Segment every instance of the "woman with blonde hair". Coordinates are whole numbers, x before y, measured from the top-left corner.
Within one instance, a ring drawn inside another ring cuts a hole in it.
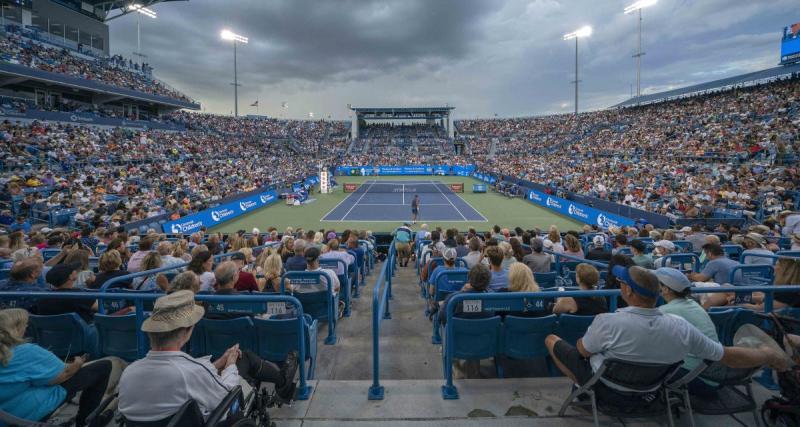
[[[510,265],[508,274],[509,292],[539,292],[540,289],[534,278],[532,271],[523,263],[518,262]]]
[[[12,253],[20,249],[23,249],[27,247],[27,245],[24,240],[25,236],[22,231],[17,231],[9,234],[9,248]]]
[[[294,238],[290,236],[285,235],[280,250],[280,254],[282,262],[286,262],[289,257],[294,256]]]
[[[319,249],[320,249],[324,246],[323,243],[324,236],[323,233],[318,231],[314,234],[313,245],[313,246],[318,248]]]
[[[674,229],[667,229],[669,230],[665,230],[663,234],[663,238],[664,240],[673,241],[679,240],[676,233]]]
[[[100,273],[96,276],[94,282],[88,285],[87,288],[96,289],[101,288],[104,283],[113,278],[130,274],[128,271],[120,269],[123,264],[121,254],[114,248],[103,253],[99,260],[99,269]],[[131,280],[127,280],[120,282],[110,284],[111,288],[131,288]]]
[[[185,239],[181,239],[174,243],[172,256],[180,259],[186,262],[191,261],[191,255],[188,251],[188,243]]]
[[[571,234],[567,234],[564,238],[565,249],[564,254],[583,259],[584,257],[584,253],[580,242],[578,238]],[[566,261],[574,261],[570,259],[566,259]]]
[[[264,283],[259,283],[260,288],[265,292],[280,292],[280,283],[283,270],[283,264],[281,256],[274,252],[265,258],[261,267],[264,277]]]
[[[65,402],[69,401],[81,391],[75,426],[85,426],[87,418],[100,404],[107,387],[113,364],[107,360],[99,360],[87,365],[85,356],[77,356],[67,365],[52,353],[37,345],[26,342],[24,336],[28,325],[29,315],[27,311],[19,308],[0,310],[0,382],[3,386],[4,392],[0,393],[0,409],[25,420],[36,421],[43,420]]]
[[[514,256],[514,253],[511,245],[508,242],[502,241],[498,243],[498,246],[502,252],[503,256],[503,260],[500,267],[504,270],[508,270],[511,265],[518,262]]]
[[[545,247],[549,247],[553,252],[558,253],[564,253],[564,247],[562,244],[562,240],[559,233],[558,229],[555,225],[551,225],[549,230],[548,235],[544,240]]]

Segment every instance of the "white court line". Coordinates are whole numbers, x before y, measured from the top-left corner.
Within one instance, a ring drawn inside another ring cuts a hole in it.
[[[341,222],[345,221],[345,219],[354,208],[356,207],[366,194],[368,194],[370,189],[374,184],[375,183],[372,183],[361,196],[346,213],[339,222]]]
[[[465,222],[467,222],[467,220],[465,216],[463,214],[441,190],[437,185],[436,187],[438,191],[439,189],[439,192],[460,215],[461,215]]]
[[[323,218],[327,217],[329,215],[341,205],[349,199],[354,193],[349,194],[335,206],[324,215],[323,214]],[[330,221],[334,221],[332,220],[327,220]]]
[[[405,184],[403,184],[402,187],[402,205],[405,205]]]
[[[403,203],[404,204],[388,203],[362,203],[358,205],[361,206],[407,206]],[[450,206],[450,204],[425,204],[425,206]]]
[[[472,210],[480,215],[483,220],[482,222],[488,222],[488,219],[484,216],[483,216],[481,212],[473,207],[468,201],[461,197],[456,194],[457,197],[459,197],[459,199],[468,205]],[[477,221],[480,222],[482,221]]]

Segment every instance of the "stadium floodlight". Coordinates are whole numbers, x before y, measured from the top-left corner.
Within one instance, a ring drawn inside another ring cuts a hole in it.
[[[234,88],[234,101],[235,105],[234,112],[234,116],[238,118],[238,88],[239,86],[238,81],[237,58],[237,43],[249,44],[249,40],[248,38],[232,32],[232,31],[225,29],[221,31],[220,35],[223,40],[233,41],[234,53],[234,80],[233,84]]]
[[[626,15],[634,12],[638,12],[638,34],[637,53],[632,56],[636,58],[637,74],[637,87],[636,96],[638,100],[641,94],[641,57],[645,54],[642,50],[642,9],[655,5],[658,0],[638,0],[633,4],[628,6],[623,10]]]
[[[127,7],[128,12],[137,12],[137,51],[133,53],[143,61],[146,56],[142,53],[141,48],[141,16],[143,15],[150,18],[155,19],[157,18],[157,13],[151,9],[145,7],[140,4],[133,4]]]
[[[573,32],[565,34],[563,37],[563,40],[575,40],[575,78],[574,82],[575,88],[575,110],[576,124],[577,126],[578,108],[578,87],[579,83],[578,64],[578,39],[591,36],[592,32],[593,32],[592,27],[587,25]]]

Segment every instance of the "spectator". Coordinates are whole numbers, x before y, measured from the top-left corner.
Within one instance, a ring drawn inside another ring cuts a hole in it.
[[[89,265],[90,251],[86,249],[74,249],[69,251],[64,260],[65,263],[70,264],[75,264],[79,266],[78,275],[74,284],[75,289],[80,289],[91,288],[96,278]]]
[[[107,360],[99,360],[86,365],[86,356],[75,357],[71,363],[64,363],[52,353],[35,344],[27,343],[24,337],[28,326],[29,315],[24,309],[11,309],[0,310],[0,382],[7,392],[0,395],[0,409],[25,420],[36,421],[44,420],[63,403],[70,401],[80,392],[80,397],[75,425],[79,427],[85,426],[87,418],[100,404],[107,387],[112,368],[111,362]]]
[[[546,247],[551,246],[549,249],[556,253],[564,253],[564,247],[562,243],[562,240],[557,227],[555,225],[551,225],[547,238],[543,242]]]
[[[462,257],[466,264],[469,269],[482,262],[483,258],[483,254],[481,252],[481,241],[476,237],[472,237],[469,241],[469,250],[468,254]]]
[[[306,263],[307,263],[306,271],[313,271],[322,272],[327,278],[332,287],[332,293],[335,295],[339,293],[340,285],[336,272],[332,270],[321,268],[319,263],[320,255],[320,250],[315,247],[307,248],[305,252]],[[306,292],[325,291],[328,289],[328,285],[324,282],[319,284],[311,285],[293,286],[288,279],[287,282],[287,288],[294,292]]]
[[[537,237],[531,240],[531,245],[532,253],[523,257],[523,263],[534,273],[546,273],[550,272],[553,259],[552,255],[543,252],[543,240]]]
[[[124,276],[130,274],[128,271],[121,269],[122,263],[122,259],[120,254],[117,250],[111,249],[113,250],[108,250],[101,255],[99,261],[99,274],[95,276],[95,280],[87,286],[90,289],[99,289],[108,281],[114,278]],[[129,289],[132,284],[130,280],[127,280],[111,284],[111,288],[124,288]]]
[[[187,263],[183,260],[174,256],[173,257],[174,248],[171,242],[167,241],[161,241],[158,245],[156,250],[161,258],[162,266],[164,267],[181,266]]]
[[[196,274],[200,282],[200,292],[207,292],[212,291],[215,283],[215,277],[212,271],[214,261],[210,251],[202,250],[195,255],[194,255],[188,266],[188,270]]]
[[[437,316],[439,324],[446,325],[446,308],[453,296],[463,293],[485,293],[489,291],[489,285],[491,278],[491,273],[487,267],[481,264],[478,264],[470,269],[468,273],[468,283],[464,285],[461,291],[450,294],[440,305]],[[491,316],[491,313],[463,313],[463,306],[459,302],[454,309],[454,316],[457,315],[462,318],[478,318]]]
[[[249,291],[252,292],[260,292],[263,287],[263,281],[261,287],[253,274],[243,270],[246,264],[246,255],[241,252],[235,252],[231,255],[230,259],[239,270],[237,277],[237,280],[234,287],[236,291],[243,292]],[[219,286],[219,277],[216,277],[216,282]]]
[[[715,326],[705,309],[690,297],[691,293],[691,284],[684,274],[677,269],[664,267],[659,269],[654,272],[660,283],[660,294],[666,303],[658,307],[662,313],[678,316],[684,319],[697,329],[705,336],[714,342],[719,342]],[[705,396],[713,396],[719,384],[698,378],[688,384],[690,394]],[[701,359],[687,355],[681,368],[681,372],[678,376],[686,375],[701,363]]]
[[[592,246],[586,255],[586,259],[596,261],[609,262],[612,256],[612,252],[606,249],[605,244],[605,238],[601,235],[597,235],[593,237]]]
[[[571,234],[567,234],[564,238],[565,249],[564,254],[569,255],[576,258],[584,259],[584,252],[581,246],[580,242],[578,238]],[[568,261],[576,261],[572,259],[568,259]]]
[[[697,273],[693,272],[688,275],[689,279],[696,282],[705,282],[712,281],[718,284],[730,283],[730,274],[733,268],[740,265],[737,261],[732,260],[726,257],[720,244],[707,244],[703,246],[703,250],[706,255],[707,263],[701,272]]]
[[[724,347],[707,337],[683,318],[665,315],[655,307],[659,289],[659,281],[652,272],[637,266],[629,268],[617,265],[614,272],[621,282],[621,296],[629,306],[616,312],[597,315],[583,338],[579,339],[575,348],[555,335],[549,335],[544,341],[557,367],[578,385],[584,385],[608,357],[633,362],[664,364],[673,364],[681,361],[691,354],[699,358],[721,362],[727,366],[735,368],[757,367],[767,365],[780,369],[787,369],[789,365],[784,356],[766,346],[756,348]]]
[[[248,350],[240,350],[238,344],[231,347],[212,363],[208,357],[196,359],[180,351],[188,342],[195,325],[204,315],[204,309],[194,303],[193,293],[183,290],[157,299],[152,315],[142,324],[142,330],[148,334],[151,350],[145,357],[134,362],[123,372],[119,387],[119,410],[127,419],[139,422],[149,422],[162,420],[171,416],[189,399],[195,399],[205,417],[212,412],[233,387],[239,385],[243,378],[265,382],[273,383],[280,398],[287,402],[292,399],[295,387],[294,380],[298,361],[296,352],[290,352],[282,368],[263,360]],[[231,266],[232,271],[238,270],[235,266]]]
[[[620,253],[620,250],[629,249],[627,236],[623,234],[616,234],[614,237],[614,248],[612,251],[612,255],[616,255],[616,254]]]
[[[786,210],[781,212],[778,217],[780,225],[782,226],[781,233],[784,237],[789,237],[796,233],[800,233],[800,212],[794,212]]]
[[[409,223],[404,223],[403,226],[397,228],[393,233],[397,255],[400,266],[406,267],[411,257],[411,237],[412,233]]]
[[[540,288],[536,282],[530,269],[524,263],[516,263],[509,266],[508,277],[508,291],[513,292],[539,292]]]
[[[744,237],[742,241],[743,250],[740,256],[740,260],[744,260],[743,264],[752,265],[773,265],[773,252],[765,248],[766,241],[763,236],[757,233],[747,233]],[[766,255],[766,257],[762,257],[757,255]],[[744,255],[750,255],[745,258]]]
[[[503,241],[498,243],[498,247],[499,247],[503,254],[503,260],[501,266],[502,270],[508,270],[509,266],[517,262],[513,249],[511,245],[508,241]]]
[[[133,254],[128,262],[127,269],[129,271],[132,273],[136,273],[142,271],[142,263],[145,257],[151,252],[154,242],[151,237],[147,236],[139,241],[138,250]]]
[[[630,245],[632,253],[632,259],[635,264],[644,268],[649,269],[654,269],[654,262],[652,257],[646,253],[646,246],[645,242],[639,239],[634,239]]]
[[[491,279],[489,285],[489,291],[497,291],[508,287],[508,271],[502,268],[503,257],[503,253],[499,246],[488,246],[485,251],[485,255],[488,259],[491,272]]]
[[[170,283],[166,292],[169,294],[182,290],[188,290],[195,294],[200,293],[200,281],[197,275],[191,271],[186,271],[177,275]]]
[[[158,290],[165,291],[168,286],[168,280],[162,273],[151,273],[145,275],[133,278],[132,285],[133,290],[148,291]],[[161,268],[161,257],[155,252],[150,252],[144,259],[141,265],[142,273]]]
[[[262,267],[264,278],[264,286],[262,286],[262,291],[267,292],[273,292],[280,293],[280,285],[283,269],[283,265],[281,261],[281,257],[276,253],[273,252],[267,256],[264,260]],[[296,253],[298,250],[298,245],[304,240],[297,240],[295,245]],[[304,266],[303,270],[293,270],[296,271],[302,271],[306,268]],[[295,257],[290,257],[289,260],[290,260]]]
[[[667,265],[667,258],[664,258],[675,252],[675,247],[674,243],[668,240],[659,240],[654,243],[654,253],[656,254],[656,258],[653,262],[655,268],[669,267],[673,267],[672,263],[669,265]]]
[[[552,310],[552,314],[562,314],[566,313],[570,314],[586,316],[594,316],[599,314],[608,312],[608,308],[606,298],[602,297],[561,297],[556,300]],[[600,277],[597,269],[592,265],[585,263],[581,263],[576,266],[576,282],[581,291],[590,291],[596,289]]]
[[[429,295],[434,295],[436,291],[436,282],[443,271],[454,270],[457,257],[455,248],[448,247],[442,255],[443,265],[433,269],[430,275],[429,286]],[[453,292],[459,289],[452,289]]]
[[[306,264],[304,254],[305,248],[306,250],[307,241],[303,239],[297,239],[294,244],[294,255],[290,257],[284,262],[284,266],[287,271],[302,271],[306,269]]]
[[[47,286],[39,283],[39,278],[42,274],[43,266],[40,258],[35,257],[21,260],[14,263],[9,274],[9,280],[4,283],[0,283],[0,291],[7,292],[32,291],[47,291]],[[26,298],[17,299],[16,307],[28,309],[34,304],[34,301]]]
[[[70,299],[54,297],[39,300],[36,304],[35,313],[42,315],[55,315],[69,313],[77,313],[86,323],[92,323],[94,319],[94,314],[98,309],[98,304],[96,300],[84,299]],[[50,269],[46,275],[46,280],[53,288],[53,293],[76,292],[82,292],[75,287],[80,267],[80,263],[66,263],[57,265]]]
[[[329,259],[340,260],[344,262],[345,266],[340,263],[337,263],[336,275],[345,275],[345,268],[347,268],[355,262],[355,258],[344,250],[340,250],[339,244],[339,240],[335,238],[328,241],[327,246],[329,250],[321,255],[320,259]]]
[[[15,222],[9,226],[9,231],[13,232],[20,231],[24,232],[26,234],[30,233],[31,229],[31,224],[27,220],[27,215],[17,215]]]
[[[457,245],[455,249],[456,249],[457,257],[463,258],[469,254],[471,250],[469,246],[467,246],[467,241],[464,235],[460,233],[456,235],[456,241]]]

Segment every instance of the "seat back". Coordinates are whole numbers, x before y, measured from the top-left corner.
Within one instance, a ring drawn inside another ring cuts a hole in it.
[[[721,245],[722,249],[725,254],[725,256],[731,259],[739,261],[741,255],[743,251],[743,247],[741,245],[731,244],[727,244],[725,245]]]
[[[659,389],[664,383],[668,379],[677,371],[683,361],[672,364],[659,364],[632,362],[624,361],[616,359],[607,359],[603,361],[604,368],[602,377],[605,382],[609,382],[629,390],[640,392],[650,392]]]
[[[313,274],[315,272],[289,272],[284,274],[281,284],[281,293],[287,293],[286,287],[286,280],[289,280],[296,290],[291,294],[300,301],[303,308],[303,312],[310,315],[313,319],[317,319],[321,321],[328,321],[331,314],[335,316],[338,307],[330,307],[328,306],[336,304],[336,298],[329,297],[329,290],[323,290],[303,292],[297,287],[316,286],[324,285],[329,288],[333,285],[328,282],[328,278],[325,274],[320,272]],[[344,290],[347,285],[347,282],[339,284]]]
[[[96,314],[94,318],[94,323],[97,329],[101,354],[108,356],[115,356],[130,362],[139,358],[136,317],[135,313],[122,316],[113,316]],[[142,355],[149,349],[143,348]],[[146,347],[150,347],[145,342]]]
[[[552,272],[542,273],[538,272],[534,273],[534,278],[538,285],[542,288],[555,286],[558,273],[554,271],[550,271]]]
[[[288,353],[294,350],[299,350],[298,345],[298,322],[304,322],[303,318],[296,318],[278,319],[264,319],[254,318],[253,323],[257,339],[256,353],[262,358],[274,362],[281,362],[285,360]],[[306,347],[309,348],[309,337],[306,333]],[[316,340],[316,336],[310,338]],[[306,357],[310,356],[307,352]]]
[[[774,267],[771,265],[750,265],[740,265],[733,268],[730,273],[729,278],[729,282],[736,286],[757,286],[762,285],[767,286],[771,285],[774,279]]]
[[[594,316],[582,316],[566,314],[559,315],[557,330],[557,335],[564,340],[574,346],[576,345],[577,341],[584,336],[588,328],[594,320]]]
[[[30,315],[29,322],[29,330],[33,336],[33,340],[40,346],[50,351],[60,358],[64,359],[92,350],[86,345],[88,327],[76,313],[69,313],[56,315]]]
[[[560,261],[561,270],[561,274],[562,276],[566,276],[569,272],[574,272],[577,266],[577,265],[581,263],[580,261],[562,261],[561,263]]]
[[[680,253],[689,253],[694,251],[693,244],[689,241],[684,240],[680,240],[678,241],[674,241],[672,242],[676,248],[676,251]]]
[[[257,349],[255,342],[256,333],[252,321],[248,316],[229,320],[215,320],[203,319],[199,322],[201,337],[203,341],[205,353],[211,355],[214,359],[222,355],[227,349],[238,343],[241,349],[247,349],[253,351]]]
[[[435,291],[433,296],[435,301],[442,301],[451,293],[461,290],[467,280],[468,270],[461,268],[451,270],[446,270],[439,273],[434,284],[435,288]]]
[[[719,309],[715,310],[713,309],[708,312],[709,316],[714,324],[719,341],[724,345],[731,345],[732,338],[731,327],[738,311],[737,309],[727,308],[729,309]]]
[[[501,325],[501,320],[500,316],[492,316],[492,317],[481,319],[466,319],[454,317],[449,320],[452,324],[452,336],[445,336],[445,346],[451,346],[453,358],[469,360],[476,360],[493,357],[499,353],[499,337]]]
[[[554,315],[535,318],[520,317],[511,315],[507,315],[503,321],[502,336],[502,353],[509,357],[516,359],[528,359],[548,356],[548,351],[544,344],[545,337],[550,334],[555,332],[558,317]]]
[[[116,293],[120,294],[121,298],[112,300],[106,299],[98,302],[100,306],[100,313],[114,313],[126,307],[134,305],[132,300],[126,300],[123,295],[153,294],[158,294],[162,293],[160,289],[145,291],[131,290],[123,288],[111,288],[104,291],[108,293]],[[149,312],[152,311],[156,300],[142,301],[144,310]]]
[[[700,261],[698,256],[693,253],[674,253],[663,257],[663,265],[667,266],[671,266],[684,272],[699,272],[700,268]]]

